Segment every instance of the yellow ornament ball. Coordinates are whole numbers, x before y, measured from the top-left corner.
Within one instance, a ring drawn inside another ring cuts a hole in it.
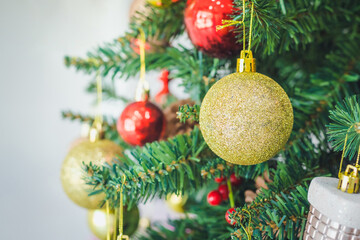
[[[186,204],[188,197],[187,195],[182,195],[170,194],[167,196],[166,203],[171,209],[175,211],[175,212],[182,213],[184,212],[184,205]]]
[[[92,232],[95,236],[101,240],[106,240],[108,227],[110,227],[110,231],[111,239],[113,239],[114,229],[114,224],[117,230],[115,234],[118,234],[118,230],[117,228],[119,224],[115,216],[114,211],[111,211],[109,217],[109,222],[106,214],[106,210],[102,209],[97,209],[93,210],[89,210],[88,215],[88,224]],[[124,207],[124,216],[123,220],[124,226],[124,234],[130,236],[135,232],[138,227],[139,221],[139,210],[135,205],[131,210],[127,210]]]
[[[99,207],[100,202],[104,199],[104,194],[99,194],[91,196],[88,196],[93,187],[86,184],[83,178],[86,175],[82,168],[83,164],[82,163],[88,164],[91,162],[95,165],[101,166],[106,162],[110,164],[117,155],[122,155],[122,148],[110,140],[98,140],[94,142],[88,140],[83,142],[79,143],[70,150],[63,163],[61,171],[61,180],[63,188],[66,193],[71,200],[80,206],[85,208],[92,209],[100,208]]]
[[[291,103],[287,95],[280,85],[270,78],[262,74],[255,72],[238,72],[226,76],[213,85],[206,95],[201,105],[200,114],[200,128],[206,142],[212,151],[220,157],[229,162],[241,165],[249,165],[258,164],[268,160],[277,154],[285,145],[291,133],[293,124],[293,111]]]

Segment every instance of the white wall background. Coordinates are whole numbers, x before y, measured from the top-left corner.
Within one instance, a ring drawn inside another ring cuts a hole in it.
[[[80,125],[61,119],[60,111],[69,109],[89,113],[94,97],[85,94],[85,86],[90,77],[65,68],[63,62],[63,55],[84,56],[87,51],[103,42],[111,40],[125,31],[128,23],[128,11],[131,1],[127,0],[0,0],[0,112],[0,239],[9,240],[27,239],[32,240],[88,240],[92,239],[86,223],[86,210],[80,208],[71,202],[62,191],[59,174],[61,165],[71,142],[79,135]],[[134,88],[122,87],[122,91],[130,91]]]

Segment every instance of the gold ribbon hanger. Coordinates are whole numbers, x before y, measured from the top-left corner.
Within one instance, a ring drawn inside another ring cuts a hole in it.
[[[100,75],[99,71],[98,70],[96,78],[97,94],[97,100],[96,111],[94,121],[90,130],[89,137],[91,142],[94,142],[100,139],[101,138],[103,121],[102,112],[102,78]]]
[[[147,101],[149,96],[149,84],[146,80],[145,76],[146,72],[145,52],[145,50],[146,38],[143,29],[139,28],[140,36],[140,45],[139,43],[140,51],[140,78],[137,86],[135,98],[136,101]]]
[[[117,238],[117,240],[121,240],[124,239],[129,240],[129,236],[125,235],[124,236],[123,229],[123,224],[124,226],[123,219],[123,189],[126,181],[126,177],[124,174],[122,177],[123,179],[122,184],[120,188],[120,198],[119,215],[119,234]]]

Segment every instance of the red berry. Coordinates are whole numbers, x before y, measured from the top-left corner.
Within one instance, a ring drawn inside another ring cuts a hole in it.
[[[219,205],[222,201],[221,195],[219,191],[215,190],[210,192],[209,193],[207,196],[207,200],[209,204],[214,206]]]
[[[222,199],[222,200],[226,200],[230,197],[228,196],[229,194],[228,186],[225,184],[223,184],[218,187],[218,191],[220,192]]]
[[[217,183],[221,183],[227,179],[222,176],[218,178],[217,177],[213,180]]]
[[[240,176],[239,178],[235,176],[234,172],[232,175],[231,173],[230,180],[232,185],[237,186],[241,185],[242,181],[242,179]]]
[[[236,223],[237,222],[233,220],[233,221],[231,220],[229,216],[230,216],[231,213],[235,212],[235,209],[233,208],[229,208],[231,209],[228,209],[225,215],[225,218],[227,222],[231,225],[235,225]]]

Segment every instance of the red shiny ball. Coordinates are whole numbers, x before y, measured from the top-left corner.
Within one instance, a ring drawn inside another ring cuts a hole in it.
[[[218,178],[217,177],[213,180],[217,183],[221,183],[227,179],[222,176]]]
[[[237,186],[241,185],[242,181],[242,178],[240,177],[235,177],[237,176],[233,173],[232,175],[231,173],[230,180],[232,185]]]
[[[209,204],[214,206],[218,205],[222,202],[222,198],[220,192],[216,190],[209,192],[209,194],[207,196],[207,200]]]
[[[227,27],[217,31],[215,26],[222,25],[222,19],[230,19],[229,15],[233,13],[233,0],[188,0],[184,15],[185,26],[190,39],[195,46],[199,49],[212,57],[223,58],[233,56],[239,53],[241,46],[237,41],[232,27]]]
[[[225,218],[227,222],[231,225],[235,225],[236,223],[236,221],[231,222],[233,221],[230,219],[230,214],[236,211],[235,210],[234,208],[229,208],[231,209],[228,209],[225,215]]]
[[[223,200],[227,200],[229,197],[229,193],[228,186],[225,184],[223,184],[218,187],[218,191],[220,192],[222,199]]]
[[[162,134],[164,133],[166,121],[162,110],[152,103],[148,101],[138,101],[130,104],[124,109],[119,118],[117,122],[117,130],[121,137],[129,144],[134,145],[138,145],[142,146],[146,143],[155,141],[161,138]]]

